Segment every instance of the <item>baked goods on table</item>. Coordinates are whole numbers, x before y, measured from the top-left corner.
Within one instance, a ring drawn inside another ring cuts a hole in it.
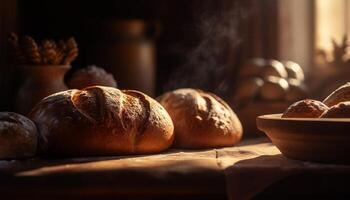
[[[108,73],[102,68],[98,67],[94,65],[92,65],[85,68],[78,70],[72,74],[67,83],[70,89],[82,89],[89,86],[100,85],[102,86],[117,87],[117,83],[112,74]]]
[[[270,60],[266,60],[265,65],[261,71],[261,73],[260,71],[262,77],[274,76],[286,79],[287,77],[288,79],[288,74],[285,68],[282,63],[278,61],[273,59],[268,59]]]
[[[254,58],[255,59],[248,60],[239,70],[237,82],[232,99],[231,104],[239,117],[245,129],[244,137],[257,137],[261,136],[261,132],[256,127],[256,117],[266,114],[273,113],[279,113],[284,111],[288,107],[290,103],[304,99],[308,96],[308,90],[304,83],[304,74],[302,68],[297,63],[290,61],[280,61],[272,59]]]
[[[346,84],[340,87],[334,91],[322,102],[314,100],[305,100],[299,101],[293,104],[286,110],[282,116],[284,118],[350,118],[350,83],[346,83]]]
[[[255,58],[250,60],[240,69],[238,83],[233,99],[233,104],[239,107],[249,102],[259,101],[276,102],[276,101],[283,102],[292,102],[304,99],[307,95],[307,88],[304,83],[304,73],[301,67],[297,63],[290,61],[282,61],[282,62],[272,59]],[[259,80],[259,82],[253,80]]]
[[[261,73],[262,70],[266,64],[266,60],[262,58],[255,58],[248,60],[240,70],[239,72],[239,76],[242,77],[259,77]]]
[[[283,101],[289,88],[289,84],[288,83],[285,79],[275,76],[267,76],[263,85],[260,89],[260,97],[266,100],[270,100],[274,101],[279,100]]]
[[[198,89],[185,88],[167,92],[158,98],[159,101],[164,107],[167,110],[173,121],[175,130],[174,132],[175,136],[174,145],[175,147],[195,149],[196,148],[222,147],[227,146],[231,146],[239,142],[242,136],[242,126],[238,118],[232,110],[222,99],[215,95]]]
[[[299,64],[296,63],[291,61],[282,61],[282,63],[284,66],[287,72],[288,76],[288,78],[292,79],[301,80],[299,81],[304,81],[305,77],[304,78],[304,73],[302,69]]]
[[[264,84],[264,80],[262,78],[258,77],[251,77],[241,81],[241,86],[237,88],[235,98],[244,100],[246,99],[253,98],[257,97],[261,88]]]
[[[16,113],[10,112],[0,112],[0,159],[14,159],[31,157],[35,155],[37,146],[37,130],[35,124],[30,120],[24,116]]]
[[[168,148],[173,143],[173,124],[170,117],[166,111],[158,102],[146,95],[140,92],[131,90],[120,90],[110,87],[94,86],[79,90],[69,90],[50,95],[39,102],[30,113],[30,117],[37,125],[39,132],[39,147],[44,154],[59,156],[82,156],[105,155],[116,155],[150,153],[158,153]]]

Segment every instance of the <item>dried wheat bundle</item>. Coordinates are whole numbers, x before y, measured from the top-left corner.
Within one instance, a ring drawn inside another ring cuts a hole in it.
[[[64,64],[68,64],[72,62],[78,55],[78,47],[76,42],[74,38],[70,38],[66,43],[66,55],[63,62]]]
[[[23,64],[27,62],[25,57],[23,53],[21,48],[19,47],[18,42],[18,38],[16,34],[12,33],[11,33],[8,38],[9,53],[9,54],[12,58],[16,58],[15,61],[15,63],[19,65]]]
[[[10,54],[13,59],[17,65],[28,65],[32,64],[43,65],[67,65],[74,61],[74,60],[78,55],[78,47],[76,42],[74,38],[71,38],[65,41],[61,40],[56,43],[54,40],[43,40],[39,45],[34,39],[29,36],[25,36],[19,39],[15,33],[11,33],[8,39]]]
[[[36,43],[33,38],[32,38],[28,36],[24,36],[19,42],[20,42],[21,48],[23,53],[27,60],[34,64],[40,64],[41,60],[41,56],[39,52],[39,49]]]
[[[61,40],[57,43],[56,50],[56,58],[55,62],[58,63],[63,63],[64,60],[62,59],[64,59],[66,55],[66,51],[67,47],[66,42],[62,40]]]
[[[42,59],[44,64],[58,64],[60,63],[55,63],[57,55],[56,52],[56,43],[54,41],[50,40],[43,40],[41,44],[40,50],[41,56],[42,54]]]

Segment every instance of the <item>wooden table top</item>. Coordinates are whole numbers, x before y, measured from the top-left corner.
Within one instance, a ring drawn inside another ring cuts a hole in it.
[[[281,156],[277,149],[265,139],[243,141],[239,146],[219,149],[193,150],[187,150],[171,149],[161,154],[153,155],[124,156],[104,157],[71,158],[59,159],[35,158],[28,160],[20,160],[0,161],[0,194],[7,199],[11,198],[20,199],[111,199],[117,197],[121,199],[149,198],[156,199],[227,199],[226,170],[242,160],[259,157],[259,151],[268,148],[271,156],[275,155]],[[265,155],[266,151],[260,153]]]

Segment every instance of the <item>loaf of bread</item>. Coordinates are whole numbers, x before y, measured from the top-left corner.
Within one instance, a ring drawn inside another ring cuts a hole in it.
[[[35,124],[30,120],[28,118],[16,113],[8,112],[0,112],[0,159],[10,159],[25,158],[34,156],[36,152],[37,144],[37,130]]]
[[[111,87],[93,86],[80,90],[68,90],[48,96],[39,102],[30,113],[30,118],[37,124],[39,131],[39,146],[43,153],[51,155],[62,156],[82,156],[105,155],[144,154],[145,153],[157,153],[166,149],[172,144],[173,138],[173,125],[170,117],[164,108],[155,100],[140,92],[131,90],[124,90],[122,91]]]
[[[174,143],[175,147],[196,149],[197,148],[222,147],[227,146],[231,146],[237,143],[242,138],[242,126],[238,118],[228,105],[220,98],[213,94],[194,89],[180,89],[168,92],[158,98],[159,101],[168,112],[174,122],[175,132],[175,138]]]

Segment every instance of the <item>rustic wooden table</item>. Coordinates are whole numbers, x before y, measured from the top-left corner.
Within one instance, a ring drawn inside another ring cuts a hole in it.
[[[245,141],[237,147],[191,151],[172,149],[164,153],[156,155],[81,158],[59,159],[36,158],[28,160],[20,160],[0,161],[0,189],[1,199],[135,199],[217,199],[225,199],[231,197],[230,192],[237,192],[230,187],[241,184],[236,182],[231,183],[231,178],[236,176],[238,181],[241,174],[234,173],[231,177],[231,172],[243,170],[243,180],[254,181],[255,175],[263,174],[266,166],[271,170],[271,165],[278,168],[281,162],[284,166],[284,159],[276,148],[264,139]],[[255,198],[276,196],[287,194],[291,197],[302,195],[309,197],[322,188],[328,189],[319,193],[323,195],[332,194],[335,190],[345,195],[348,187],[325,183],[329,181],[347,181],[350,176],[346,167],[342,170],[337,173],[333,172],[325,178],[316,173],[295,173],[272,184]],[[305,183],[312,184],[312,190],[300,186]],[[247,181],[243,181],[241,186],[246,187]],[[254,172],[249,175],[246,170]],[[263,149],[270,149],[267,153]],[[254,182],[259,183],[259,179]]]

